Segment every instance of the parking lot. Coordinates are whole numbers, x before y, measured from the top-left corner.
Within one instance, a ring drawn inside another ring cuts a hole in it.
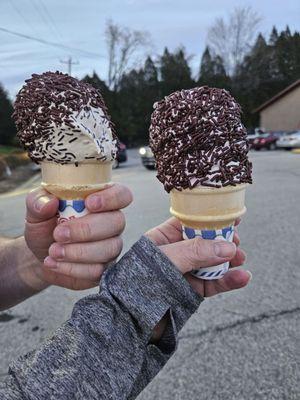
[[[247,211],[240,228],[242,247],[248,252],[247,267],[254,275],[249,287],[234,293],[228,293],[206,300],[180,333],[179,349],[163,370],[140,396],[139,400],[169,400],[173,399],[206,400],[279,399],[298,400],[300,396],[300,372],[299,368],[300,350],[300,252],[299,248],[300,206],[300,156],[286,151],[262,151],[250,153],[254,168],[254,185],[247,190]],[[69,317],[73,304],[88,292],[73,292],[52,286],[39,295],[28,300],[6,313],[0,314],[0,346],[1,350],[0,371],[1,377],[5,377],[9,362],[36,347],[64,321]],[[155,177],[155,171],[148,171],[141,165],[137,150],[129,150],[129,161],[114,172],[114,180],[128,185],[134,193],[134,203],[126,210],[127,226],[124,236],[125,250],[129,248],[146,230],[168,218],[168,197]],[[25,184],[14,193],[0,196],[0,234],[10,236],[22,235],[24,215],[24,199],[28,190],[39,183],[39,175],[29,183]]]

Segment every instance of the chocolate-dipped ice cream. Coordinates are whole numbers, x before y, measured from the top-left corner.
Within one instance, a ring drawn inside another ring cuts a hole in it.
[[[155,104],[151,119],[150,134],[150,144],[157,163],[157,177],[164,185],[165,189],[168,193],[173,189],[179,190],[201,186],[220,188],[226,186],[252,182],[251,176],[252,166],[248,159],[247,155],[249,148],[246,137],[246,130],[241,121],[241,110],[239,105],[229,92],[223,89],[211,88],[206,86],[174,92]]]

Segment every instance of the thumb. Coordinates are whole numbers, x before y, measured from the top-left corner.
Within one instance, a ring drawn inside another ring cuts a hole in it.
[[[40,188],[29,193],[26,199],[27,212],[24,236],[28,246],[38,259],[42,261],[48,254],[49,247],[53,242],[53,230],[55,229],[57,222],[56,215],[58,207],[58,199],[44,190]]]
[[[197,237],[196,238],[182,241],[166,245],[160,247],[160,250],[165,253],[167,257],[171,260],[180,271],[184,274],[196,269],[218,265],[231,260],[236,255],[236,245],[230,242],[215,240],[208,240]]]
[[[29,193],[26,199],[26,205],[27,209],[26,218],[27,222],[32,223],[37,223],[46,221],[52,218],[56,215],[58,207],[58,199],[51,194],[44,190],[45,189],[38,188]]]

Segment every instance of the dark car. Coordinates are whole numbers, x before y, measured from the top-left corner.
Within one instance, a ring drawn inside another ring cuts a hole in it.
[[[263,133],[265,134],[261,134],[252,141],[251,147],[256,150],[266,149],[269,150],[274,150],[277,148],[276,143],[278,139],[278,136],[273,133]]]
[[[125,144],[119,141],[118,148],[117,159],[119,163],[126,162],[127,160],[127,149]]]
[[[115,161],[113,165],[113,168],[117,168],[119,165],[119,163],[122,163],[127,161],[127,149],[125,144],[119,141],[118,143],[118,147],[117,156]]]

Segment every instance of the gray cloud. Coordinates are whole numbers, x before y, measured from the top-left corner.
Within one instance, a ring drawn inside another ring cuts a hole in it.
[[[194,55],[192,63],[196,71],[199,65],[201,54],[205,45],[207,29],[217,17],[224,16],[236,5],[248,5],[249,1],[225,0],[184,0],[110,0],[85,0],[84,5],[81,0],[53,0],[45,2],[55,24],[55,28],[61,35],[54,34],[53,29],[41,17],[30,0],[22,0],[13,2],[18,7],[19,13],[14,10],[9,1],[0,1],[0,11],[1,19],[0,26],[51,41],[60,41],[64,44],[73,47],[79,47],[85,50],[105,56],[106,52],[104,36],[105,23],[108,18],[112,18],[116,22],[134,29],[145,29],[151,34],[156,54],[161,52],[166,45],[172,50],[180,45],[184,45],[189,53]],[[65,58],[71,55],[81,63],[74,68],[74,74],[78,77],[96,70],[104,80],[107,73],[107,65],[106,60],[100,57],[84,57],[79,52],[65,51],[50,47],[0,32],[0,81],[13,96],[26,78],[32,73],[59,69],[65,71],[65,66],[60,64],[60,58]],[[300,4],[299,0],[286,0],[282,2],[252,0],[250,5],[264,17],[261,29],[265,35],[269,33],[274,23],[281,30],[288,23],[293,30],[299,26]]]

